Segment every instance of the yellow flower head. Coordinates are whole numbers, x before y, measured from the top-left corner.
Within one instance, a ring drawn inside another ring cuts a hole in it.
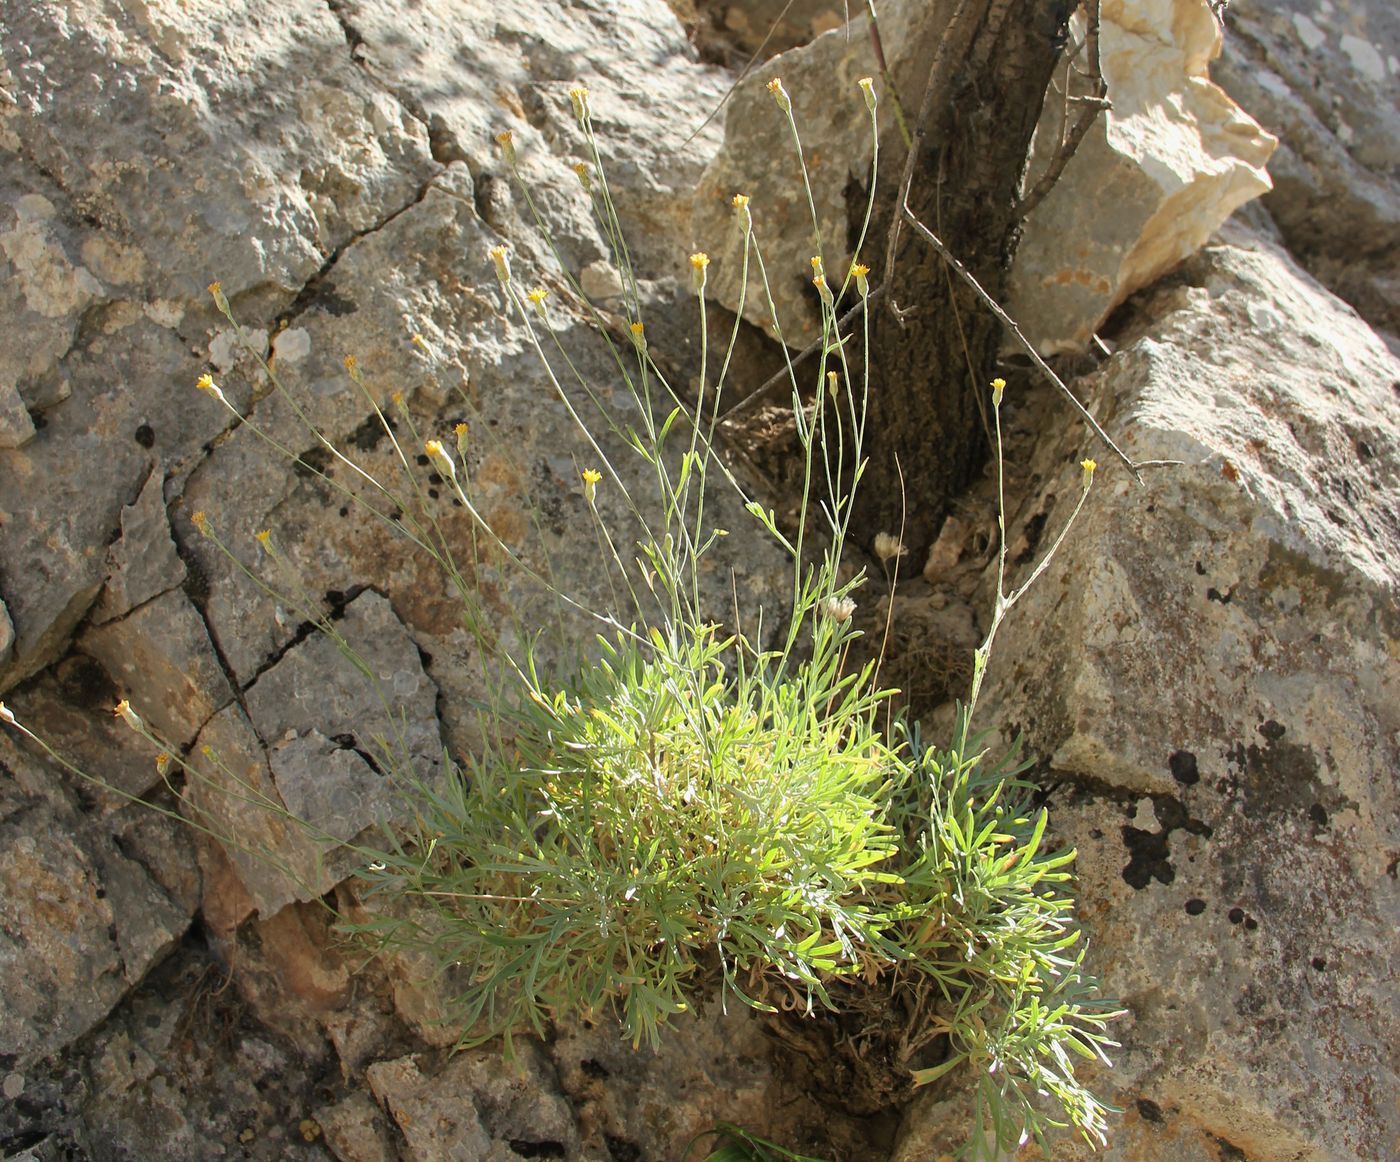
[[[343,365],[349,374],[354,375],[358,368],[358,361],[356,356],[352,354],[347,354],[343,359]]]
[[[1096,462],[1092,459],[1084,459],[1080,464],[1082,471],[1082,486],[1086,489],[1090,486],[1097,466]]]
[[[144,731],[144,725],[139,717],[131,707],[128,700],[122,699],[114,709],[114,715],[122,718],[130,728],[139,732]]]
[[[207,289],[213,299],[218,310],[227,315],[229,312],[229,306],[227,300],[222,291],[220,282],[216,281],[210,283]]]
[[[259,543],[262,549],[272,555],[272,550],[270,542],[271,535],[270,530],[265,529],[260,531],[255,534],[255,538]]]
[[[465,462],[469,435],[469,425],[464,422],[460,422],[454,425],[454,432],[456,439],[456,446],[459,454]]]
[[[516,154],[511,131],[507,130],[496,135],[495,140],[500,145],[504,157],[508,164],[512,166],[516,165]]]
[[[158,775],[164,777],[168,772],[172,762],[172,758],[170,754],[166,752],[161,752],[156,756],[155,765]]]
[[[568,91],[575,115],[581,126],[585,126],[590,113],[588,101],[589,93],[586,87],[580,86],[575,86]]]
[[[403,408],[405,405],[404,393],[400,390],[396,390],[391,393],[390,400],[396,407]]]
[[[639,320],[629,323],[629,329],[634,344],[640,352],[645,352],[647,348],[644,323]]]
[[[507,248],[503,246],[497,246],[490,249],[489,253],[494,263],[499,281],[504,285],[510,283],[511,277]]]
[[[737,193],[732,196],[731,203],[732,207],[738,210],[742,210],[748,207],[750,202],[749,196],[741,193]]]
[[[424,337],[421,333],[415,333],[411,338],[411,343],[425,353],[430,353],[429,347]]]
[[[593,468],[588,468],[583,470],[581,475],[584,487],[585,498],[590,505],[594,505],[597,487],[602,478],[601,472]]]
[[[208,286],[208,291],[213,297],[217,298],[221,293],[221,283],[218,281],[213,281]]]
[[[994,406],[999,406],[1002,400],[1004,391],[1006,386],[1006,381],[1002,378],[998,377],[991,380],[991,385],[993,392],[993,402]]]
[[[527,297],[529,301],[537,305],[542,305],[549,293],[547,289],[541,287],[537,287],[528,292]]]
[[[858,292],[863,298],[869,294],[868,279],[870,269],[866,264],[854,263],[851,268],[851,276],[855,279]]]
[[[819,274],[811,280],[817,290],[824,304],[829,307],[833,305],[834,299],[831,291],[824,276]]]
[[[572,167],[585,191],[591,191],[591,168],[587,163],[579,162]]]
[[[222,391],[214,381],[210,374],[206,373],[197,378],[196,387],[225,405],[231,407]]]
[[[834,402],[838,396],[839,384],[839,378],[838,374],[834,369],[827,372],[828,388],[830,397]]]
[[[774,78],[767,83],[767,89],[773,96],[780,109],[786,114],[791,114],[792,106],[790,98],[779,78]]]
[[[191,516],[191,522],[202,534],[208,534],[208,518],[204,512],[201,510],[194,512]]]
[[[876,96],[874,88],[873,79],[870,76],[859,78],[858,83],[864,97],[866,105],[870,112],[874,113],[876,105]]]
[[[702,292],[706,282],[706,270],[710,261],[709,256],[703,252],[697,252],[690,255],[689,261],[693,272],[693,287],[697,294]]]
[[[433,466],[444,479],[455,480],[456,472],[454,463],[440,441],[431,439],[425,442],[424,449]]]

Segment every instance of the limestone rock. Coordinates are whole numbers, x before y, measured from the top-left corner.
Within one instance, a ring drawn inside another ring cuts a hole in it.
[[[296,643],[245,692],[242,706],[229,704],[212,717],[199,735],[188,794],[195,817],[210,827],[228,852],[255,908],[266,920],[293,901],[316,899],[352,870],[360,856],[341,846],[367,829],[389,823],[403,807],[401,796],[410,778],[431,785],[442,758],[435,712],[436,690],[423,671],[415,647],[383,597],[368,590],[350,603],[333,626],[339,641],[318,632]],[[385,720],[385,705],[398,717],[394,730]],[[389,733],[387,754],[376,740]],[[341,651],[354,650],[354,660]]]
[[[1109,0],[1102,7],[1101,60],[1114,109],[1100,116],[1052,192],[1029,218],[1014,272],[1010,309],[1030,339],[1045,351],[1080,350],[1111,309],[1200,247],[1234,209],[1270,187],[1264,166],[1276,143],[1208,77],[1208,64],[1220,48],[1219,28],[1206,0]],[[763,87],[771,76],[783,78],[804,141],[822,143],[807,159],[828,277],[843,276],[849,264],[847,182],[867,183],[872,141],[855,81],[877,72],[867,36],[859,21],[852,33],[837,29],[774,59],[741,84],[730,99],[725,145],[697,189],[696,234],[717,258],[707,290],[718,301],[768,330],[771,324],[767,295],[754,263],[743,289],[741,252],[728,207],[731,194],[748,193],[785,342],[800,348],[816,337],[819,318],[809,282],[814,239],[806,195],[786,122]],[[924,83],[917,66],[930,51],[913,33],[924,6],[891,3],[881,9],[882,38],[902,92],[918,94]],[[1063,127],[1065,94],[1051,90],[1037,135],[1037,151],[1043,168]],[[881,126],[892,124],[886,107]]]
[[[1132,1011],[1116,1070],[1104,1079],[1120,1103],[1150,1111],[1111,1157],[1178,1159],[1183,1124],[1255,1156],[1384,1157],[1400,1130],[1400,1114],[1367,1095],[1400,1087],[1394,1057],[1400,994],[1378,966],[1394,961],[1400,909],[1393,883],[1400,815],[1394,772],[1400,762],[1400,625],[1395,606],[1400,562],[1400,363],[1358,317],[1265,242],[1239,232],[1205,252],[1143,303],[1117,354],[1090,383],[1087,396],[1132,456],[1185,461],[1151,474],[1141,489],[1075,430],[1045,440],[1029,470],[1046,482],[1015,521],[1054,530],[1079,490],[1074,460],[1097,453],[1103,476],[1054,567],[1012,615],[993,663],[991,717],[1024,734],[1046,766],[1083,785],[1051,814],[1079,855],[1080,911],[1108,985]]]
[[[820,321],[810,262],[819,236],[829,284],[838,289],[850,265],[848,184],[868,185],[873,143],[870,118],[857,81],[879,73],[862,18],[850,30],[836,29],[770,60],[746,77],[728,98],[723,148],[707,168],[695,192],[693,231],[697,247],[711,254],[706,294],[772,335],[774,312],[785,343],[801,348],[816,338]],[[925,50],[913,33],[930,5],[897,2],[880,6],[880,27],[891,65],[905,92],[922,92],[923,79],[914,79],[913,63]],[[752,259],[745,284],[742,242],[730,201],[735,194],[747,194],[768,278],[768,289]],[[780,78],[792,104],[810,180],[811,208],[790,126],[766,87],[771,78]],[[887,106],[879,112],[882,131],[891,123]],[[936,28],[942,21],[929,16],[928,25]],[[940,7],[952,10],[947,0],[938,0]]]
[[[410,1162],[430,1162],[442,1158],[473,1158],[488,1162],[510,1162],[521,1157],[550,1156],[570,1160],[580,1159],[579,1134],[570,1106],[552,1080],[548,1061],[535,1045],[524,1041],[515,1068],[502,1069],[498,1055],[489,1051],[470,1051],[456,1056],[440,1071],[428,1072],[422,1060],[410,1057],[374,1064],[365,1071],[374,1095],[394,1119],[406,1142],[405,1158]]]
[[[17,635],[14,657],[0,673],[3,691],[56,658],[96,596],[105,572],[103,549],[149,474],[153,452],[178,468],[229,422],[187,387],[202,368],[189,349],[215,318],[203,286],[217,276],[228,294],[290,300],[340,247],[414,199],[435,169],[424,126],[363,74],[346,52],[344,33],[325,4],[304,0],[267,10],[234,5],[182,22],[169,16],[129,19],[96,3],[73,7],[41,0],[6,10],[0,29],[6,100],[0,103],[0,316],[26,340],[0,355],[0,487],[0,583]],[[44,426],[33,439],[14,405],[13,391]]]
[[[399,1162],[398,1152],[394,1150],[384,1116],[368,1093],[356,1092],[332,1106],[318,1109],[316,1119],[323,1129],[327,1146],[340,1162]]]
[[[184,580],[186,572],[171,536],[165,508],[163,473],[157,469],[151,472],[134,503],[123,508],[120,515],[121,535],[109,551],[109,572],[105,588],[90,615],[96,625],[123,616],[147,601],[177,586]]]
[[[69,811],[32,798],[0,824],[0,1000],[7,1017],[0,1025],[0,1051],[27,1063],[61,1049],[96,1025],[173,945],[188,924],[190,913],[175,906],[142,866],[125,857],[111,838],[78,823]],[[28,763],[23,755],[6,754],[6,769]]]
[[[233,693],[211,645],[205,623],[183,592],[176,588],[149,601],[122,618],[93,628],[81,637],[81,650],[98,661],[115,682],[121,697],[126,698],[159,737],[176,747],[188,746],[210,715],[233,700]]]
[[[1265,166],[1277,142],[1209,78],[1209,63],[1220,51],[1220,27],[1206,0],[1105,0],[1102,6],[1101,65],[1113,109],[1099,116],[1055,186],[1029,217],[1015,261],[1008,310],[1042,354],[1084,350],[1093,332],[1116,306],[1196,251],[1237,207],[1271,188]],[[1072,68],[1060,72],[1037,129],[1027,186],[1032,185],[1057,146],[1066,124],[1065,93],[1075,94]]]
[[[1400,95],[1400,14],[1394,5],[1377,0],[1337,0],[1323,5],[1300,0],[1278,0],[1269,4],[1240,4],[1228,10],[1224,53],[1214,70],[1221,84],[1282,141],[1270,167],[1276,188],[1262,200],[1291,250],[1316,277],[1378,327],[1400,335]]]

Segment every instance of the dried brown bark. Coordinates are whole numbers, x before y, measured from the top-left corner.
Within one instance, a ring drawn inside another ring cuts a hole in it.
[[[870,462],[856,499],[855,529],[868,546],[878,532],[901,530],[915,563],[938,530],[950,502],[982,465],[987,447],[977,397],[995,374],[1001,326],[932,248],[906,227],[899,232],[883,303],[872,322],[872,383],[866,447]],[[1020,233],[1019,205],[1032,136],[1062,43],[1061,35],[1069,5],[1051,0],[960,0],[949,18],[945,7],[930,6],[930,19],[946,23],[929,31],[938,42],[915,132],[909,206],[961,259],[993,297],[1002,301]],[[894,219],[901,177],[897,167],[887,165],[879,197],[885,230]]]

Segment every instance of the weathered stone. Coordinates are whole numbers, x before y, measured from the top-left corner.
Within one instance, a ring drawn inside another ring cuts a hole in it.
[[[226,705],[200,732],[187,792],[195,818],[211,829],[228,852],[256,910],[267,919],[293,901],[317,899],[364,858],[343,845],[368,829],[388,824],[401,810],[410,778],[431,786],[442,757],[435,713],[436,690],[424,673],[413,643],[383,597],[366,590],[330,626],[337,640],[317,631],[294,645],[244,693],[243,705]]]
[[[698,247],[711,253],[706,294],[772,335],[774,314],[786,343],[800,348],[818,337],[820,320],[811,264],[819,235],[829,285],[838,290],[850,265],[848,188],[853,182],[868,186],[873,142],[870,120],[857,80],[878,74],[867,28],[861,19],[850,30],[836,29],[776,57],[744,79],[728,98],[723,148],[707,168],[695,194],[693,233]],[[923,79],[912,80],[911,65],[925,50],[914,33],[929,4],[893,3],[880,7],[880,26],[892,70],[910,83],[901,86],[905,92],[922,92]],[[766,289],[756,261],[751,258],[745,287],[742,242],[730,201],[735,194],[747,194],[768,281]],[[779,77],[791,100],[810,183],[811,206],[791,128],[765,85]],[[889,107],[881,111],[881,129],[889,125]],[[928,27],[938,27],[943,21],[929,15]]]
[[[1110,0],[1102,5],[1102,65],[1114,108],[1100,117],[1052,192],[1031,216],[1016,258],[1010,308],[1030,340],[1046,351],[1080,350],[1113,308],[1197,249],[1237,206],[1269,188],[1264,166],[1275,143],[1208,78],[1207,65],[1219,48],[1219,29],[1206,0]],[[809,263],[815,243],[808,202],[787,122],[763,87],[772,76],[782,78],[804,143],[828,280],[836,287],[850,264],[848,182],[868,183],[872,139],[856,80],[878,73],[866,32],[836,30],[774,59],[739,85],[731,98],[724,146],[697,190],[696,233],[716,257],[706,291],[734,311],[767,330],[771,325],[769,302],[756,263],[750,261],[747,288],[741,288],[742,257],[728,202],[733,193],[748,193],[778,320],[787,343],[801,347],[816,338],[819,319]],[[930,50],[915,33],[925,5],[888,4],[879,15],[887,57],[905,95],[923,92],[918,67]],[[1037,137],[1041,169],[1062,129],[1064,96],[1051,90]],[[885,108],[880,122],[887,131],[893,115]],[[892,133],[886,153],[899,157]]]
[[[61,1049],[96,1025],[174,944],[188,923],[190,912],[177,908],[141,866],[128,859],[109,838],[78,823],[67,813],[43,801],[33,800],[0,823],[0,1000],[7,1017],[0,1025],[0,1051],[28,1062]],[[23,766],[28,761],[16,751],[5,755],[6,768]]]
[[[317,1109],[316,1119],[323,1129],[326,1145],[340,1162],[399,1162],[399,1154],[394,1148],[382,1113],[368,1093],[356,1092],[334,1105]]]
[[[230,703],[234,696],[210,643],[205,623],[182,591],[174,589],[152,599],[120,619],[97,626],[82,636],[80,649],[99,662],[114,681],[122,697],[127,699],[158,737],[175,747],[187,746],[214,711]]]
[[[1044,354],[1082,349],[1113,308],[1195,252],[1237,207],[1271,188],[1265,166],[1277,142],[1209,79],[1209,62],[1220,52],[1220,25],[1206,0],[1107,0],[1102,4],[1101,67],[1113,108],[1098,117],[1055,186],[1029,217],[1016,256],[1008,308],[1028,338]],[[1080,93],[1076,60],[1061,69],[1038,126],[1027,185],[1033,184],[1080,110],[1064,99]]]
[[[1315,276],[1375,325],[1400,335],[1400,126],[1400,10],[1383,0],[1277,0],[1268,4],[1241,4],[1227,10],[1224,54],[1213,70],[1222,85],[1282,141],[1270,166],[1275,189],[1262,200],[1291,250]]]
[[[1047,765],[1084,789],[1051,812],[1079,856],[1080,911],[1105,978],[1134,1015],[1119,1034],[1124,1047],[1106,1083],[1121,1105],[1142,1100],[1252,1156],[1383,1157],[1400,1132],[1400,1113],[1370,1095],[1400,1089],[1394,1058],[1400,991],[1373,967],[1393,960],[1400,907],[1393,885],[1400,802],[1393,773],[1400,764],[1400,627],[1394,607],[1400,557],[1400,363],[1352,312],[1267,244],[1239,233],[1204,253],[1143,303],[1116,356],[1086,385],[1087,398],[1134,457],[1182,459],[1138,487],[1075,428],[1044,440],[1027,473],[1047,481],[1015,519],[1043,527],[1045,545],[1078,493],[1078,468],[1066,467],[1088,451],[1099,459],[1102,477],[1053,568],[1012,614],[992,663],[990,716],[1024,735]],[[1134,1153],[1151,1127],[1127,1138],[1114,1157],[1176,1158],[1174,1137]]]
[[[137,607],[177,586],[184,580],[186,572],[171,536],[165,508],[163,474],[157,466],[148,477],[135,502],[123,508],[120,515],[121,535],[109,550],[109,570],[105,588],[91,612],[91,621],[98,625],[125,615]]]
[[[44,430],[18,450],[0,449],[0,585],[18,634],[15,657],[0,674],[2,691],[56,658],[94,598],[103,573],[103,547],[149,471],[150,448],[175,465],[195,454],[229,422],[202,397],[170,386],[190,383],[201,368],[190,359],[190,338],[215,317],[202,286],[218,276],[231,296],[247,291],[289,300],[346,242],[412,201],[437,167],[428,152],[427,130],[349,60],[343,30],[324,4],[300,0],[287,6],[224,6],[184,26],[169,19],[132,21],[92,4],[77,14],[66,5],[38,2],[7,11],[0,26],[0,49],[10,81],[0,109],[0,132],[9,143],[0,172],[0,246],[9,269],[0,283],[0,313],[27,337],[0,356],[0,379],[43,415]]]
[[[545,1055],[529,1041],[519,1044],[515,1066],[503,1068],[498,1054],[488,1051],[471,1051],[453,1057],[441,1070],[425,1071],[426,1059],[411,1056],[372,1065],[365,1071],[372,1091],[399,1127],[407,1146],[404,1156],[409,1162],[431,1162],[445,1158],[480,1159],[484,1162],[510,1162],[521,1157],[551,1156],[571,1160],[580,1158],[578,1129],[568,1102],[558,1090]]]

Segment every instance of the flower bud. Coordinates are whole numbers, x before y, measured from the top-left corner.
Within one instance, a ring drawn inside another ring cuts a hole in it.
[[[774,78],[767,83],[767,89],[773,96],[779,108],[784,114],[791,115],[792,109],[791,100],[779,78]]]
[[[498,280],[504,285],[508,285],[511,280],[511,274],[507,249],[503,246],[497,246],[490,249],[489,253],[495,265]]]
[[[861,90],[868,109],[871,113],[875,112],[877,100],[872,77],[867,76],[859,79],[858,84]]]

